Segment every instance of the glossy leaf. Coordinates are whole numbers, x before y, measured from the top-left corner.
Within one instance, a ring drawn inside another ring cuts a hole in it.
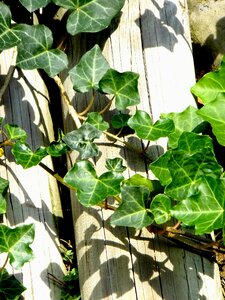
[[[43,69],[51,77],[53,77],[66,68],[68,63],[67,57],[65,53],[58,49],[51,49],[53,43],[53,39],[52,34],[49,28],[43,25],[30,25],[22,24],[16,26],[17,32],[22,41],[18,46],[17,64],[20,68],[25,69]]]
[[[102,115],[101,117],[100,113],[96,112],[91,112],[87,114],[87,118],[85,122],[90,124],[96,128],[97,129],[101,131],[104,131],[108,129],[109,127],[109,126],[108,122],[104,121]]]
[[[4,50],[13,47],[19,43],[20,43],[20,39],[17,34],[11,26],[11,18],[12,18],[10,9],[9,8],[9,7],[2,2],[0,2],[0,50]]]
[[[6,180],[0,177],[0,214],[4,214],[6,211],[6,202],[5,197],[7,190],[9,186],[9,182]]]
[[[154,219],[157,224],[161,224],[166,223],[169,219],[170,221],[171,215],[170,210],[172,207],[171,199],[165,195],[163,194],[159,194],[155,196],[151,203],[150,210],[153,215],[154,215]]]
[[[149,211],[146,207],[146,203],[148,202],[149,190],[144,187],[124,186],[121,190],[121,196],[123,201],[122,203],[113,214],[111,217],[111,225],[133,227],[139,229],[147,226],[153,223],[153,219]]]
[[[8,137],[12,140],[18,140],[22,142],[25,142],[27,138],[27,134],[23,129],[16,125],[7,124],[4,126],[7,131],[7,133]]]
[[[125,165],[124,167],[123,164],[123,160],[121,158],[115,157],[117,158],[110,159],[106,159],[106,167],[109,171],[123,173],[126,169]]]
[[[125,186],[126,185],[140,187],[142,186],[146,188],[151,192],[158,188],[159,187],[155,180],[151,180],[139,174],[135,174],[128,179],[124,181]]]
[[[19,300],[19,299],[21,295],[26,289],[15,277],[14,275],[9,275],[6,269],[3,269],[0,273],[0,299],[5,300]]]
[[[94,166],[90,162],[86,161],[78,161],[73,167],[66,175],[64,178],[64,181],[69,184],[77,190],[77,196],[80,203],[87,207],[95,205],[101,202],[109,196],[117,196],[120,192],[120,184],[123,179],[122,174],[117,172],[109,172],[103,173],[99,178],[97,175]]]
[[[112,20],[119,12],[122,8],[124,4],[125,0],[115,0],[111,1],[105,0],[84,0],[80,1],[76,0],[52,0],[55,4],[71,10],[72,12],[69,17],[67,23],[67,30],[72,36],[81,32],[96,32],[100,31],[109,26]]]
[[[18,269],[22,267],[24,263],[28,262],[33,258],[33,254],[32,250],[30,246],[34,239],[34,224],[18,226],[14,228],[10,228],[5,225],[0,224],[0,253],[8,253],[10,261],[10,263],[14,268]]]
[[[32,12],[40,8],[42,8],[46,6],[52,1],[50,0],[19,0],[22,5],[30,12]]]
[[[52,156],[55,157],[59,157],[66,153],[69,149],[69,147],[62,141],[58,141],[56,142],[52,142],[46,149],[47,153]]]
[[[152,141],[150,140],[154,141],[162,137],[168,136],[170,133],[174,131],[174,124],[172,120],[168,119],[161,119],[159,120],[153,125],[152,121],[148,113],[144,112],[146,111],[137,110],[134,116],[131,117],[128,121],[128,125],[133,129],[134,129],[138,137],[147,140]]]
[[[130,117],[130,115],[122,113],[114,115],[113,115],[111,119],[111,123],[114,128],[118,129],[122,128],[126,126],[128,126],[128,124],[127,123]]]
[[[138,91],[138,81],[139,75],[135,73],[131,72],[127,72],[119,73],[118,71],[111,69],[109,69],[105,75],[103,77],[99,83],[99,87],[102,92],[109,94],[113,94],[115,97],[115,104],[118,110],[123,110],[130,106],[139,104],[140,100],[139,94]]]
[[[80,154],[81,159],[85,159],[99,155],[99,151],[97,145],[93,143],[93,141],[101,136],[101,131],[97,130],[95,127],[88,123],[85,123],[78,129],[68,133],[62,138],[65,143],[73,150],[77,150]]]
[[[22,165],[24,169],[26,169],[39,164],[44,157],[48,154],[45,147],[42,147],[38,148],[34,153],[27,144],[19,142],[16,142],[12,148],[12,153],[14,156],[17,164],[18,164]]]
[[[76,91],[84,93],[89,91],[93,89],[98,89],[98,83],[109,68],[109,65],[105,58],[102,54],[100,47],[96,44],[93,48],[84,54],[78,64],[73,68],[69,71],[69,73],[73,86],[73,87]]]
[[[168,166],[170,160],[172,155],[172,150],[168,150],[165,154],[161,155],[157,160],[151,163],[149,167],[150,169],[159,180],[162,185],[164,186],[168,185],[171,181],[172,180],[170,172]]]
[[[224,221],[225,188],[225,184],[224,179],[217,179],[208,177],[204,179],[198,188],[198,193],[188,199],[182,201],[171,210],[172,216],[190,226],[194,226],[197,234],[209,233],[215,230],[223,227]]]

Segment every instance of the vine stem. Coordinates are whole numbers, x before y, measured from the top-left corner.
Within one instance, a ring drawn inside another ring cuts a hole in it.
[[[110,108],[115,97],[113,97],[107,104],[99,113],[101,116],[103,114]]]
[[[4,263],[2,267],[0,267],[0,274],[6,266],[7,263],[9,259],[9,255],[8,253]]]

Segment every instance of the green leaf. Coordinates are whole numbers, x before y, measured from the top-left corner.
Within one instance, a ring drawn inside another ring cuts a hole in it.
[[[64,181],[69,184],[77,190],[77,196],[80,203],[87,207],[95,205],[101,202],[109,196],[117,196],[120,192],[120,184],[123,179],[122,173],[114,172],[107,172],[98,177],[95,170],[94,166],[90,162],[86,161],[78,161],[73,167],[66,175],[64,178]]]
[[[65,53],[58,49],[51,49],[53,43],[53,39],[52,34],[49,28],[43,25],[32,25],[20,24],[15,27],[19,36],[23,42],[18,45],[17,65],[23,69],[43,69],[52,78],[67,67],[68,61],[67,57]]]
[[[148,209],[146,209],[146,204],[148,201],[149,194],[149,190],[142,186],[140,187],[128,186],[124,186],[121,190],[121,196],[123,201],[119,208],[115,211],[111,217],[111,225],[133,227],[137,229],[140,229],[149,225],[153,223],[153,219]]]
[[[158,186],[158,183],[157,185],[156,180],[151,180],[147,178],[146,178],[139,174],[136,174],[134,175],[128,179],[124,181],[125,186],[126,185],[140,187],[142,186],[146,188],[151,192],[155,190]]]
[[[122,113],[114,115],[113,115],[111,119],[111,123],[114,128],[118,129],[122,128],[126,126],[128,126],[128,124],[127,123],[130,117],[130,115]]]
[[[7,131],[8,137],[12,140],[18,140],[22,142],[22,143],[26,141],[27,137],[27,133],[21,128],[16,125],[8,124],[7,124],[4,126]]]
[[[97,130],[95,127],[88,123],[85,123],[78,129],[68,133],[62,138],[65,143],[73,150],[77,150],[80,154],[81,159],[87,159],[91,157],[97,156],[99,155],[99,151],[97,145],[93,143],[94,139],[99,138],[101,135],[101,131]]]
[[[121,158],[115,157],[117,158],[110,159],[106,159],[106,167],[109,171],[122,173],[123,172],[127,169],[125,168],[127,167],[123,166],[123,160]]]
[[[115,0],[111,1],[105,0],[84,0],[80,1],[76,0],[52,0],[55,4],[63,7],[72,10],[72,12],[69,17],[67,23],[67,30],[72,36],[81,32],[97,32],[102,30],[110,25],[111,21],[119,12],[122,8],[124,4],[125,0]]]
[[[26,169],[39,164],[44,157],[48,154],[45,147],[42,147],[38,148],[34,153],[27,144],[19,142],[16,142],[12,148],[12,153],[14,156],[17,164],[18,164],[22,165],[24,169]]]
[[[172,148],[176,148],[178,143],[179,138],[180,136],[184,131],[189,132],[193,131],[196,127],[204,121],[201,116],[200,116],[196,113],[198,112],[197,108],[190,106],[182,112],[178,113],[174,113],[162,114],[161,117],[164,118],[173,120],[175,126],[175,130],[169,134],[169,146]]]
[[[40,8],[47,6],[51,1],[52,0],[19,0],[22,5],[30,12],[32,12]]]
[[[70,77],[73,84],[73,88],[77,91],[83,93],[88,92],[93,89],[98,89],[98,86],[99,82],[103,76],[109,68],[109,65],[105,58],[102,54],[100,47],[96,44],[93,48],[84,54],[78,64],[72,69],[69,72]]]
[[[91,112],[87,114],[87,118],[85,122],[90,124],[96,128],[97,130],[104,131],[108,129],[109,127],[109,126],[108,122],[104,121],[102,115],[101,117],[100,113],[96,112]]]
[[[1,2],[0,3],[0,50],[4,50],[13,47],[19,43],[20,43],[20,39],[17,34],[11,26],[11,21],[12,15],[11,17],[11,12],[8,6]]]
[[[170,211],[172,207],[171,199],[165,195],[163,194],[159,194],[155,196],[151,203],[150,210],[153,215],[154,215],[154,219],[157,224],[161,224],[165,223],[170,220],[171,216]]]
[[[198,193],[188,199],[182,201],[171,210],[171,215],[177,219],[183,222],[189,226],[195,226],[196,234],[200,234],[209,233],[215,230],[223,227],[224,223],[224,213],[225,191],[225,184],[224,179],[217,179],[208,177],[204,179],[198,188]]]
[[[20,296],[26,289],[13,275],[9,275],[6,269],[3,269],[0,273],[0,299],[5,300],[19,300]]]
[[[0,177],[0,214],[4,214],[6,211],[6,202],[5,197],[7,190],[9,186],[9,182],[6,180]]]
[[[100,91],[105,93],[112,94],[115,96],[115,104],[117,108],[117,109],[122,110],[126,109],[128,105],[129,106],[135,105],[139,104],[140,100],[139,94],[138,91],[138,81],[139,75],[133,72],[127,72],[119,73],[118,71],[111,69],[109,69],[100,81],[99,84]]]
[[[47,153],[51,156],[55,157],[59,157],[66,153],[69,149],[67,145],[61,140],[59,141],[57,141],[51,142],[49,146],[47,147],[46,148]]]
[[[174,124],[172,120],[168,119],[161,119],[157,121],[153,126],[152,121],[148,113],[144,112],[146,111],[137,110],[134,116],[131,117],[128,121],[128,126],[129,126],[133,129],[134,129],[138,137],[147,140],[152,141],[150,140],[154,141],[162,137],[168,136],[170,133],[174,131]]]
[[[33,224],[18,226],[14,228],[10,228],[5,225],[0,224],[0,253],[8,253],[10,261],[10,263],[14,268],[18,269],[22,267],[25,263],[30,261],[33,257],[33,253],[31,247],[30,249],[30,245],[34,239],[34,226]]]
[[[168,166],[170,160],[172,155],[172,151],[170,150],[164,153],[166,154],[161,155],[157,160],[151,163],[149,167],[150,169],[159,180],[162,185],[164,186],[168,185],[171,181],[172,180],[170,172]]]

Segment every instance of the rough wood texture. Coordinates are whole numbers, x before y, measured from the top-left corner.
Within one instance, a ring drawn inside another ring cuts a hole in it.
[[[83,209],[76,201],[74,193],[71,193],[72,200],[77,251],[82,298],[84,300],[121,299],[125,300],[134,299],[142,300],[157,299],[177,300],[196,299],[222,299],[219,274],[217,266],[206,259],[179,248],[158,237],[143,230],[140,236],[135,230],[123,228],[112,228],[109,219],[111,212],[102,210],[98,208]],[[71,67],[77,61],[84,51],[92,45],[94,40],[99,39],[105,55],[108,59],[112,67],[120,71],[131,70],[140,74],[139,87],[141,98],[141,103],[139,107],[150,113],[155,121],[162,112],[181,111],[191,104],[195,105],[194,100],[190,92],[190,88],[194,83],[194,71],[190,41],[186,0],[174,0],[127,0],[122,13],[118,27],[111,27],[105,34],[103,42],[102,36],[82,35],[71,40],[70,48]],[[144,174],[146,169],[144,163],[133,153],[113,147],[101,147],[102,155],[97,164],[100,174],[104,169],[104,162],[106,157],[114,157],[119,155],[125,158],[130,169],[128,176],[135,173]],[[83,96],[74,93],[68,78],[64,74],[63,78],[68,94],[73,100],[78,110],[82,110],[85,100]],[[163,140],[151,147],[152,156],[156,157],[166,147],[166,142]],[[65,131],[74,129],[74,124],[65,107],[64,114],[66,120]],[[99,107],[104,107],[104,98],[98,102]],[[133,138],[132,145],[140,146]],[[112,35],[106,37],[110,30]],[[75,157],[70,157],[72,162]]]
[[[48,272],[52,274],[60,280],[62,279],[64,268],[59,249],[59,244],[58,235],[55,222],[57,218],[61,218],[62,214],[57,184],[54,179],[47,175],[45,171],[38,166],[25,170],[21,166],[16,165],[15,161],[10,152],[10,149],[5,149],[6,153],[6,158],[1,158],[0,167],[0,176],[9,180],[10,187],[8,195],[7,212],[4,222],[9,226],[34,223],[35,225],[35,238],[34,242],[31,246],[34,251],[35,258],[29,263],[24,265],[23,270],[14,270],[16,276],[23,284],[27,289],[23,294],[25,300],[55,299],[60,299],[60,290],[48,277]],[[16,71],[4,96],[1,102],[0,112],[0,116],[5,118],[5,123],[16,124],[28,132],[28,142],[33,150],[42,145],[46,145],[54,139],[51,118],[48,107],[49,101],[48,93],[44,83],[37,71],[28,71],[18,72]],[[12,61],[12,51],[5,51],[0,54],[1,67],[0,78],[2,84]],[[51,161],[48,157],[44,162],[52,169]]]

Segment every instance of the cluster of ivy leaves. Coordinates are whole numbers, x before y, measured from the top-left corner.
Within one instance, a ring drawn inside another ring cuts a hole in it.
[[[78,63],[68,71],[75,91],[82,93],[92,92],[111,95],[118,113],[112,117],[111,122],[106,122],[100,112],[89,112],[81,127],[61,135],[47,147],[42,146],[34,150],[27,144],[27,133],[15,124],[2,124],[2,131],[10,142],[16,162],[26,169],[39,164],[46,155],[57,156],[63,155],[68,151],[79,151],[79,159],[63,178],[64,182],[76,191],[78,202],[87,207],[98,205],[110,196],[120,199],[111,217],[111,224],[119,226],[127,226],[140,229],[153,223],[164,224],[173,217],[187,225],[195,228],[196,234],[209,233],[217,229],[224,230],[225,192],[224,170],[217,160],[214,149],[214,142],[210,136],[203,131],[209,125],[219,145],[225,146],[225,117],[223,113],[225,93],[225,59],[219,69],[206,75],[192,88],[192,92],[202,100],[204,105],[201,109],[190,106],[182,112],[163,114],[157,122],[153,123],[149,114],[144,111],[138,110],[132,115],[125,113],[128,107],[138,105],[140,101],[138,90],[138,74],[129,71],[121,73],[111,68],[101,51],[100,46],[96,45],[85,53]],[[15,23],[9,7],[2,1],[0,5],[0,51],[17,46],[17,67],[24,69],[43,69],[51,78],[68,67],[68,57],[62,50],[52,48],[53,38],[50,29],[43,24],[33,25]],[[138,138],[151,142],[163,137],[168,137],[168,151],[148,166],[156,178],[151,180],[137,174],[128,179],[124,178],[123,173],[125,169],[121,158],[106,159],[107,172],[99,175],[90,159],[101,155],[95,141],[111,127],[120,130],[125,127],[130,127]],[[106,28],[122,8],[126,0],[94,0],[90,1],[40,0],[19,0],[30,13],[51,3],[69,10],[66,28],[69,34],[74,35],[83,32],[96,32]],[[7,253],[10,263],[15,267],[20,267],[32,258],[31,244],[34,237],[34,225],[25,225],[12,228],[0,224],[0,253]],[[13,276],[8,274],[4,267],[0,271],[0,294],[7,299],[18,299],[24,288]],[[0,213],[4,215],[7,207],[5,197],[9,183],[0,177]]]

